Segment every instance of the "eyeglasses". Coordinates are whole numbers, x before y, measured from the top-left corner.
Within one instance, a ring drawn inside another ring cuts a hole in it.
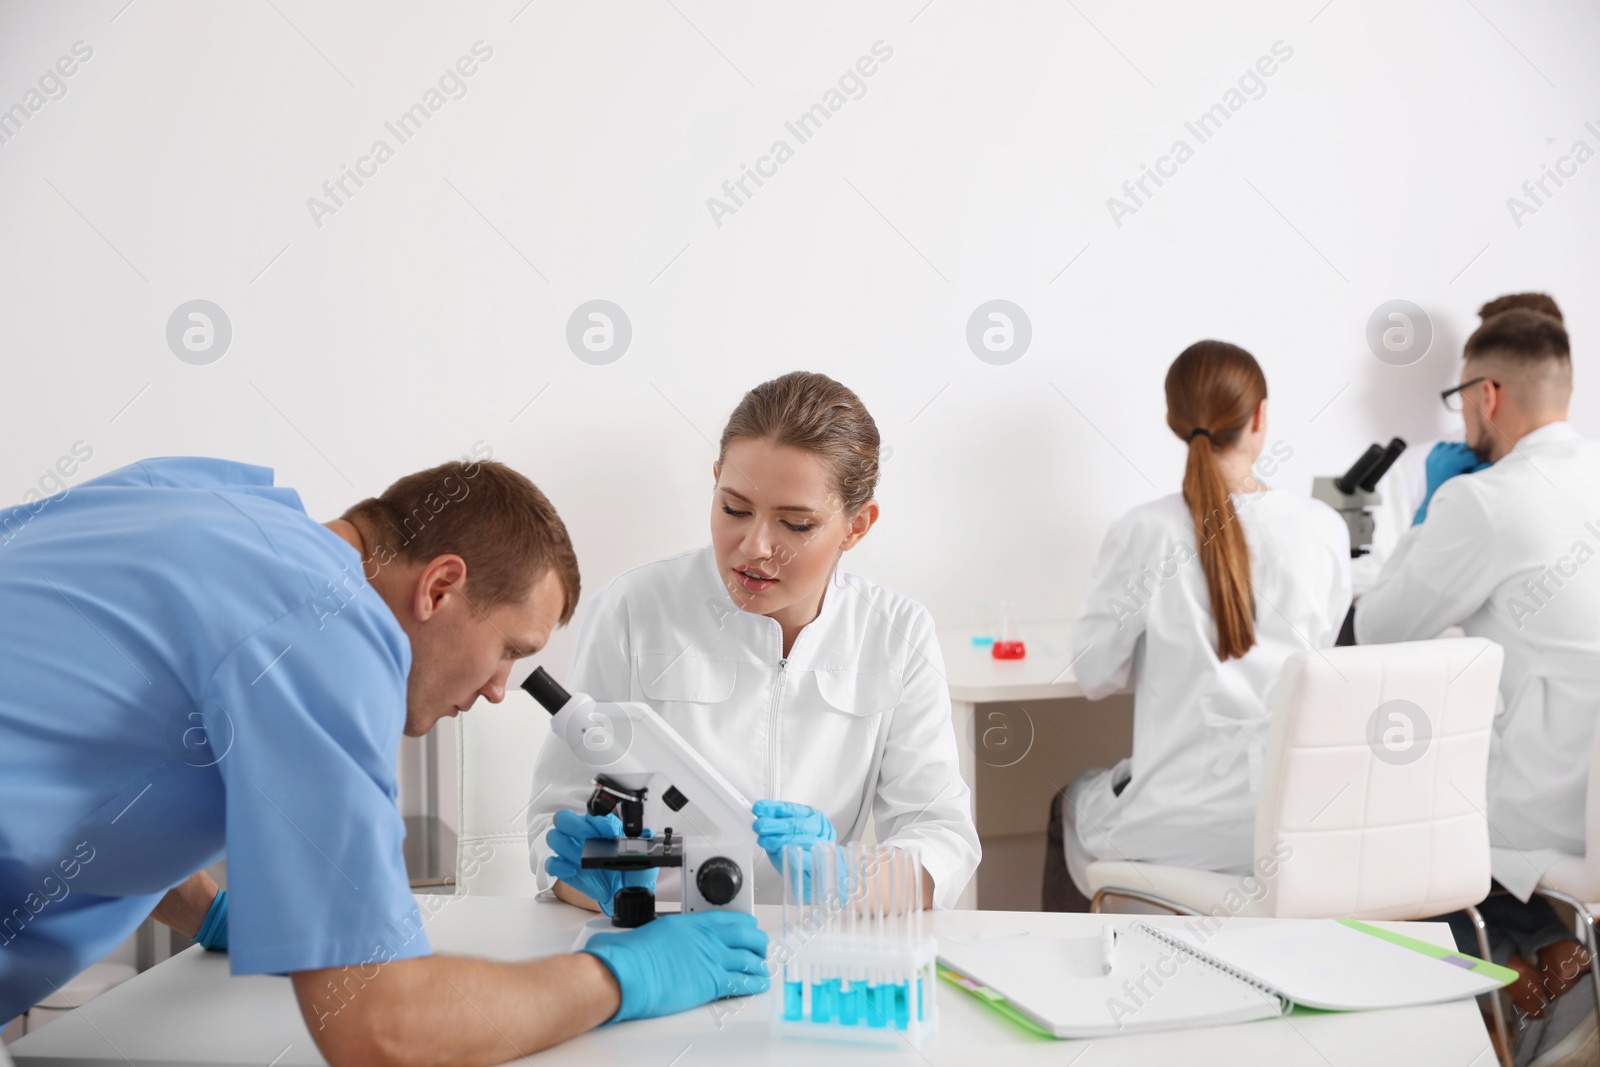
[[[1463,390],[1479,383],[1487,381],[1493,386],[1500,388],[1501,384],[1485,376],[1481,376],[1469,380],[1449,389],[1442,391],[1440,395],[1445,407],[1452,412],[1461,412],[1464,405]]]

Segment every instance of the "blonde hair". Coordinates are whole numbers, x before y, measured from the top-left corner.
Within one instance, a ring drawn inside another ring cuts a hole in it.
[[[720,468],[732,443],[747,439],[766,440],[777,446],[792,446],[821,457],[828,465],[843,515],[853,517],[873,496],[879,476],[880,437],[875,422],[856,394],[844,385],[820,373],[796,371],[760,384],[746,393],[729,418],[720,439],[718,463]]]

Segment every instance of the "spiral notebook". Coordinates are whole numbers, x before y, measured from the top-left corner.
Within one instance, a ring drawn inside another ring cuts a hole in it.
[[[961,941],[941,938],[939,956],[943,976],[1020,1022],[1058,1038],[1084,1038],[1250,1021],[1288,1014],[1296,1005],[1338,1012],[1412,1006],[1477,996],[1515,980],[1515,971],[1355,920],[1282,920],[1208,928],[1196,921],[1185,926],[1159,927],[1143,922],[1119,926],[1111,974],[1102,973],[1101,937]]]

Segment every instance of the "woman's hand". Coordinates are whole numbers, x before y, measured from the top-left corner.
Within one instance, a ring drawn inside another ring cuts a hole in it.
[[[562,809],[556,813],[552,827],[546,835],[546,842],[554,853],[544,861],[546,871],[568,886],[589,898],[608,916],[613,914],[613,899],[616,892],[625,886],[642,886],[655,890],[657,871],[653,869],[627,872],[581,867],[583,844],[590,839],[612,840],[623,836],[623,824],[616,815],[594,816]]]
[[[753,806],[754,821],[753,828],[758,836],[758,844],[768,855],[770,861],[776,869],[782,871],[782,849],[790,845],[800,845],[809,848],[819,843],[837,841],[836,832],[826,815],[818,809],[800,803],[770,800],[759,800]]]

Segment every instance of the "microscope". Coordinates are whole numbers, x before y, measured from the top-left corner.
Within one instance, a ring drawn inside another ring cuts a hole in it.
[[[1344,519],[1349,532],[1352,560],[1370,553],[1374,530],[1374,520],[1370,510],[1382,502],[1382,497],[1375,491],[1377,484],[1407,446],[1404,440],[1396,436],[1385,446],[1375,443],[1340,477],[1323,476],[1314,478],[1311,496],[1328,504]]]
[[[749,869],[758,850],[751,803],[647,704],[598,702],[586,695],[569,693],[540,666],[521,687],[552,715],[551,730],[563,739],[578,758],[598,771],[586,811],[593,816],[620,813],[625,835],[617,839],[585,841],[581,867],[624,871],[666,867],[682,869],[682,911],[731,910],[754,914],[754,872]],[[626,928],[640,926],[655,918],[655,894],[645,887],[625,887],[615,895],[611,925]],[[646,836],[643,807],[651,789],[659,788],[662,803],[684,823]]]

